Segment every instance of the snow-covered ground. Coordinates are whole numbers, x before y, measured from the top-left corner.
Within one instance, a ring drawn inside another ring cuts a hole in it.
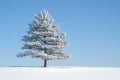
[[[0,80],[120,80],[120,68],[107,68],[101,67],[103,68],[97,67],[99,68],[91,67],[50,67],[46,68],[34,67],[0,67]]]

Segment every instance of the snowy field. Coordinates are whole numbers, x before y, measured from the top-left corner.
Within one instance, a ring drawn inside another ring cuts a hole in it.
[[[85,67],[50,67],[46,68],[32,67],[0,67],[0,80],[120,80],[120,68],[98,68],[100,67],[96,68],[88,67],[89,68]]]

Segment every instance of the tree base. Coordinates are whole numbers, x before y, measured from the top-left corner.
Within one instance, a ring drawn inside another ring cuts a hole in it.
[[[45,58],[44,63],[44,67],[47,67],[47,60]]]

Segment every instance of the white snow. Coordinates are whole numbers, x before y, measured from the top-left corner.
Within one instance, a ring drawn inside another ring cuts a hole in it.
[[[120,70],[119,66],[118,68],[111,67],[111,68],[104,67],[106,68],[102,67],[50,67],[46,68],[34,67],[0,67],[0,80],[120,80]]]

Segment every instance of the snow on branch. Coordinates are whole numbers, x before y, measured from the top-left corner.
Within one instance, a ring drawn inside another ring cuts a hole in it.
[[[37,41],[33,42],[26,42],[26,45],[32,46],[35,45],[40,46],[41,45],[40,41]]]
[[[22,57],[30,55],[35,55],[30,51],[25,51],[27,52],[17,54],[17,57]]]
[[[40,58],[50,60],[59,59],[65,59],[69,57],[70,56],[65,55],[61,56],[63,55],[59,56],[49,55],[45,53],[41,53],[33,55],[33,57],[39,58],[42,57]]]
[[[57,34],[53,32],[45,32],[47,31],[43,32],[41,32],[36,31],[32,32],[33,35],[40,36],[57,36]]]

